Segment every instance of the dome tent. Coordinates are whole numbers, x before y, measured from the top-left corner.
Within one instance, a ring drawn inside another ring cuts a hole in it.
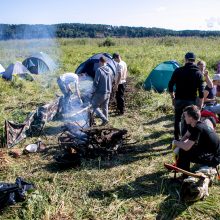
[[[20,62],[18,60],[14,65],[13,63],[9,65],[5,71],[5,72],[2,73],[2,78],[6,79],[7,80],[12,80],[13,76],[15,75],[19,76],[19,77],[24,79],[31,80],[31,81],[34,80],[27,68]]]
[[[31,73],[36,74],[40,74],[55,70],[57,66],[56,65],[54,61],[46,54],[42,52],[41,52],[34,54],[29,57],[22,62],[22,63]]]
[[[99,60],[101,56],[105,57],[107,61],[107,64],[111,69],[114,75],[116,74],[116,68],[117,64],[113,59],[111,55],[107,53],[99,53],[94,55],[84,62],[80,64],[78,68],[76,69],[75,73],[78,74],[82,73],[86,73],[90,76],[94,78],[95,77],[95,73],[96,71],[99,66]]]
[[[144,88],[145,90],[149,90],[153,89],[157,91],[158,92],[163,92],[168,88],[168,84],[173,73],[175,69],[179,67],[180,65],[175,61],[166,61],[161,63],[153,69],[147,78],[144,83]]]
[[[0,64],[0,74],[1,74],[5,71],[4,67]]]

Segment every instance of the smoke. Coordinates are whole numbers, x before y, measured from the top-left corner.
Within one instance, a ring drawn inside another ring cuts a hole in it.
[[[83,101],[83,104],[80,103],[78,98],[77,95],[72,95],[68,103],[67,102],[63,102],[62,110],[63,109],[64,110],[64,114],[63,114],[65,123],[71,123],[71,129],[74,123],[75,128],[75,132],[79,132],[80,127],[81,128],[86,128],[90,127],[90,106],[92,95],[93,79],[90,77],[85,75],[83,76],[79,75],[79,86],[81,97]]]
[[[10,25],[2,24],[0,27],[0,59],[1,63],[5,69],[12,63],[14,63],[17,61],[23,62],[26,58],[36,53],[43,52],[50,56],[55,63],[58,64],[60,63],[58,61],[61,55],[60,51],[60,47],[58,42],[56,38],[56,25]],[[45,87],[49,87],[53,79],[56,78],[53,71],[53,73],[43,74],[42,75],[41,85]]]

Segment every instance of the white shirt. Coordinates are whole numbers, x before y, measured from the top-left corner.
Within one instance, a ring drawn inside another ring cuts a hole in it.
[[[119,84],[125,83],[126,82],[127,74],[127,64],[123,61],[121,60],[118,64],[116,68],[117,76],[115,77],[118,77],[118,73],[121,73],[121,78]]]
[[[78,75],[74,73],[66,73],[60,76],[61,81],[65,84],[68,85],[71,83],[76,84],[78,84]]]

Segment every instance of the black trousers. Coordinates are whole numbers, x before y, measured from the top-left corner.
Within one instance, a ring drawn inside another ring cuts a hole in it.
[[[126,83],[122,83],[124,84],[119,84],[118,87],[118,89],[116,93],[116,98],[117,108],[119,111],[119,112],[123,114],[124,113],[125,105],[124,94],[126,86]]]
[[[178,167],[185,170],[190,171],[190,162],[196,163],[208,166],[215,167],[220,163],[220,154],[218,153],[215,154],[210,152],[210,153],[205,152],[201,151],[199,146],[193,146],[189,151],[185,151],[181,149],[180,149],[179,153],[179,157],[177,161],[177,167]]]
[[[179,140],[181,135],[183,134],[180,134],[180,126],[181,118],[183,111],[184,108],[188,106],[196,103],[195,101],[189,100],[184,100],[176,99],[175,102],[175,111],[174,128],[174,136],[175,140]]]

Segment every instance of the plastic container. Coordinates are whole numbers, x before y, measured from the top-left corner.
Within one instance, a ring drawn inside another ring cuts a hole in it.
[[[31,153],[37,152],[38,146],[37,144],[30,144],[26,146],[25,150]]]

